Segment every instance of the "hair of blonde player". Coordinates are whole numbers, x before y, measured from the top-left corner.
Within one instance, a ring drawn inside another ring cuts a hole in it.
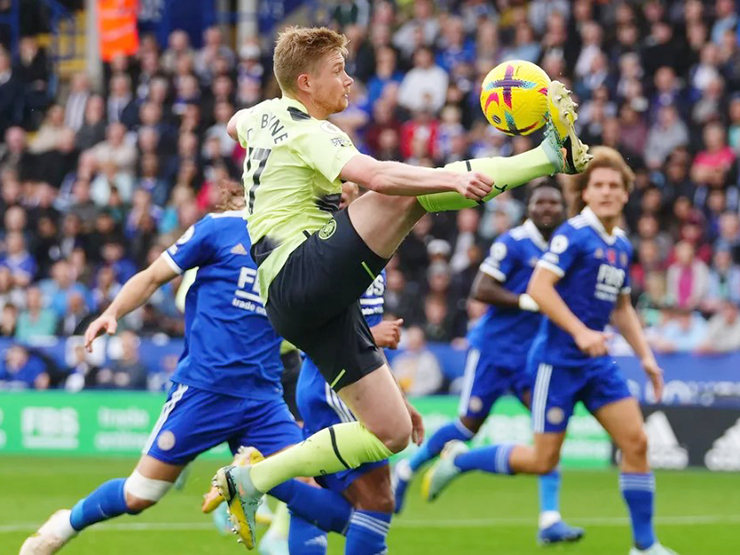
[[[296,81],[299,75],[314,71],[327,54],[336,52],[346,57],[348,52],[347,48],[348,40],[346,36],[326,27],[310,27],[288,26],[278,34],[274,55],[274,74],[283,93],[295,93],[297,89]]]
[[[628,193],[631,193],[634,187],[635,175],[622,156],[618,151],[610,147],[602,146],[595,146],[590,151],[593,157],[586,169],[581,173],[572,177],[570,181],[570,208],[571,216],[579,214],[585,206],[585,202],[583,199],[583,192],[586,188],[590,180],[593,171],[600,168],[607,168],[615,170],[619,172],[621,176],[623,185]]]

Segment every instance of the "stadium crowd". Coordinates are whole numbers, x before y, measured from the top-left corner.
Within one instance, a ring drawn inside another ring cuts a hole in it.
[[[478,93],[481,80],[497,63],[514,58],[533,61],[574,90],[580,103],[578,124],[584,142],[609,145],[621,151],[638,175],[623,223],[635,247],[631,292],[658,351],[724,352],[740,349],[740,95],[740,53],[737,5],[732,0],[619,2],[584,0],[413,1],[341,0],[315,21],[341,29],[350,39],[347,70],[355,79],[349,108],[332,120],[350,134],[359,149],[379,158],[432,166],[472,157],[506,156],[533,148],[539,136],[509,138],[491,129],[480,111]],[[49,98],[50,63],[34,36],[22,38],[17,60],[0,51],[0,240],[0,335],[24,342],[41,336],[78,334],[109,303],[126,280],[151,261],[216,204],[218,181],[239,178],[245,153],[225,132],[231,114],[279,93],[271,73],[269,45],[254,38],[232,49],[223,28],[205,29],[202,48],[194,49],[185,31],[173,30],[165,46],[144,34],[136,57],[119,56],[106,66],[104,88],[95,90],[85,74],[76,74],[55,98]],[[387,269],[386,311],[413,328],[410,366],[429,366],[424,341],[463,343],[468,325],[486,308],[467,298],[478,267],[495,237],[523,220],[526,189],[503,194],[481,208],[427,216],[417,225]],[[182,322],[174,302],[176,285],[163,288],[150,302],[123,323],[135,336],[182,335]],[[97,377],[83,380],[85,386],[146,387],[135,355]],[[19,350],[8,349],[0,379],[11,375],[22,361]]]

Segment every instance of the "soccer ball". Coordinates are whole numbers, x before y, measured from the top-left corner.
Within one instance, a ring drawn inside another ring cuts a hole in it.
[[[508,135],[527,135],[542,127],[545,123],[548,108],[547,95],[550,79],[543,69],[531,62],[520,60],[514,60],[501,63],[489,72],[482,83],[480,99],[482,109],[487,119],[494,128]]]

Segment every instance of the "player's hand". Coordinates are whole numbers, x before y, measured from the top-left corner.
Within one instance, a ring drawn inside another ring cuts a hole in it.
[[[404,322],[402,318],[395,320],[385,320],[376,325],[371,328],[373,338],[377,346],[392,349],[396,349],[400,340],[401,334],[401,328]]]
[[[466,198],[477,201],[481,201],[491,192],[493,184],[493,179],[486,175],[480,172],[469,172],[462,174],[458,174],[455,190]]]
[[[607,354],[607,347],[606,343],[610,336],[610,334],[593,330],[585,327],[584,329],[575,335],[574,338],[576,344],[581,351],[592,357],[599,357]]]
[[[89,325],[85,333],[85,347],[88,352],[92,352],[92,343],[94,339],[103,334],[114,335],[117,329],[117,319],[108,313],[104,313]]]
[[[663,370],[659,366],[654,358],[649,358],[641,361],[642,366],[648,377],[653,387],[656,401],[660,402],[663,394],[664,384]]]
[[[404,399],[410,416],[412,424],[412,440],[417,446],[421,446],[424,440],[425,431],[422,416],[407,399]]]

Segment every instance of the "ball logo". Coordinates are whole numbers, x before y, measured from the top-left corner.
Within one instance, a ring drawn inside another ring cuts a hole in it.
[[[502,121],[500,117],[496,115],[493,115],[492,119],[494,123],[499,124],[501,124]]]
[[[158,436],[157,443],[158,448],[163,451],[167,451],[172,449],[175,445],[176,441],[176,438],[173,432],[168,430],[163,432]]]
[[[562,423],[565,417],[563,409],[556,407],[551,407],[547,412],[546,417],[548,422],[554,425],[557,425]]]
[[[332,219],[323,226],[319,232],[319,238],[322,240],[327,240],[335,233],[337,225],[336,220]]]
[[[550,250],[552,253],[559,254],[565,252],[568,247],[568,239],[563,235],[558,235],[552,239],[550,246]]]

